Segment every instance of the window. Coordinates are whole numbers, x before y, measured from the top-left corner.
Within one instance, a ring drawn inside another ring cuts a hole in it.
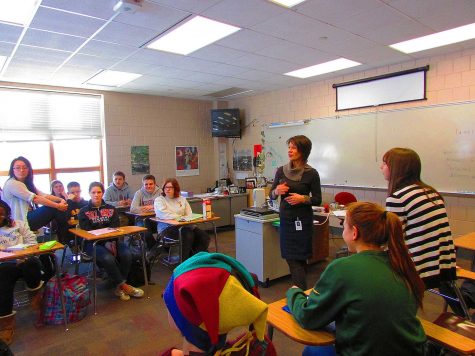
[[[70,140],[54,142],[1,143],[0,147],[2,154],[2,159],[0,163],[0,185],[2,188],[8,177],[8,173],[11,161],[18,156],[25,156],[31,163],[34,170],[34,181],[37,188],[46,193],[50,191],[50,181],[56,179],[61,180],[66,188],[67,183],[71,181],[77,181],[81,184],[82,190],[87,189],[88,185],[93,181],[102,181],[101,140]]]
[[[50,181],[54,179],[60,179],[65,186],[71,181],[78,181],[81,185],[83,190],[87,190],[89,183],[93,181],[102,181],[103,174],[102,155],[102,95],[95,95],[0,87],[0,148],[2,153],[0,163],[0,188],[8,178],[8,172],[11,162],[15,157],[23,156],[30,160],[34,170],[34,181],[37,188],[44,192],[50,192]]]

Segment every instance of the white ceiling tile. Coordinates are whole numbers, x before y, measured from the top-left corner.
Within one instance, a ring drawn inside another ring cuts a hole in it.
[[[50,63],[54,65],[60,65],[71,53],[69,52],[49,49],[37,47],[28,46],[24,45],[20,45],[17,50],[14,58],[29,59],[33,59],[39,61]]]
[[[139,47],[143,45],[148,42],[158,34],[156,31],[149,29],[116,22],[111,22],[94,38],[98,40],[136,47]]]
[[[363,37],[384,45],[388,45],[412,38],[418,37],[430,33],[430,29],[416,21],[411,19],[390,7],[385,5],[381,5],[373,8],[363,13],[359,13],[341,22],[339,26],[352,33],[356,33]]]
[[[99,18],[106,19],[110,18],[114,13],[113,8],[117,1],[117,0],[73,0],[43,0],[40,6],[46,6],[64,10],[87,15]]]
[[[243,29],[235,33],[216,42],[216,44],[227,47],[248,52],[254,52],[280,43],[280,39],[261,33],[247,29]]]
[[[14,47],[14,44],[12,43],[4,42],[0,42],[0,55],[3,56],[10,56],[12,51]]]
[[[158,34],[170,28],[191,14],[188,12],[182,11],[148,2],[144,2],[141,8],[134,13],[122,13],[115,18],[114,21],[140,27],[148,28],[153,30]]]
[[[288,10],[280,6],[276,6],[268,1],[244,0],[224,0],[204,11],[202,15],[206,17],[236,26],[247,28],[267,20]]]
[[[97,70],[95,69],[67,65],[63,67],[58,71],[54,74],[51,80],[58,85],[75,86],[80,85],[97,73]]]
[[[200,1],[194,0],[149,0],[150,2],[172,8],[199,14],[205,10],[218,3],[223,0],[198,0]]]
[[[75,66],[90,68],[107,69],[112,66],[121,59],[108,58],[79,54],[74,55],[68,63],[69,64]]]
[[[89,37],[101,27],[105,22],[105,21],[89,17],[60,11],[43,7],[39,7],[37,12],[30,25],[31,28],[79,36],[84,37]]]
[[[287,41],[281,40],[279,44],[274,46],[268,47],[262,50],[255,52],[258,54],[302,65],[302,66],[315,64],[324,62],[335,58],[327,53],[311,48],[302,45],[291,43]]]
[[[30,27],[27,31],[21,43],[25,45],[28,45],[53,49],[74,52],[87,38],[67,35],[46,31],[31,29]]]
[[[23,29],[23,27],[6,24],[0,22],[0,41],[7,42],[16,43],[18,40],[20,36]]]
[[[215,44],[211,44],[190,54],[190,57],[201,58],[199,59],[208,60],[221,63],[226,62],[230,59],[246,56],[249,53],[242,51],[236,50],[231,48],[225,47]]]
[[[475,22],[475,1],[469,0],[459,0],[455,1],[439,0],[424,1],[402,0],[392,0],[390,3],[391,6],[409,16],[419,22],[431,28],[436,32],[445,30],[467,24]]]
[[[127,59],[116,63],[110,69],[119,71],[132,72],[140,74],[151,73],[153,72],[154,68],[158,67],[157,66],[153,64],[139,61],[131,59]]]
[[[91,40],[83,47],[81,49],[78,53],[91,55],[108,58],[123,58],[129,55],[138,50],[136,47],[120,45],[102,41]]]
[[[260,55],[250,54],[249,55],[230,60],[228,60],[228,64],[230,64],[242,67],[251,69],[264,70],[271,72],[280,73],[284,73],[294,69],[297,65],[293,63]]]

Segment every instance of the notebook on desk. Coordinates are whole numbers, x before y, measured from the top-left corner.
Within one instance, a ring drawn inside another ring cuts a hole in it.
[[[177,219],[177,221],[182,222],[187,222],[196,220],[201,219],[202,219],[202,214],[193,213],[189,216],[183,216]]]

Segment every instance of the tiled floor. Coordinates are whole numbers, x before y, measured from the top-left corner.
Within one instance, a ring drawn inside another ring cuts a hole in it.
[[[177,332],[169,328],[164,304],[161,297],[161,293],[171,274],[170,270],[163,266],[157,264],[152,271],[152,280],[157,284],[149,286],[146,292],[146,297],[123,302],[113,295],[113,289],[105,283],[99,283],[98,294],[98,315],[93,315],[91,306],[87,318],[70,326],[68,332],[61,326],[46,326],[38,328],[34,326],[37,315],[28,307],[18,310],[16,334],[11,348],[15,355],[66,355],[70,356],[81,355],[154,355],[170,346],[180,344],[180,338]],[[286,289],[290,286],[290,277],[283,277],[270,283],[269,288],[260,288],[261,298],[268,303],[284,297]],[[274,341],[278,354],[289,356],[302,354],[303,346],[288,339],[277,331],[274,335]],[[235,257],[234,230],[219,232],[220,252]],[[423,315],[431,321],[443,307],[440,298],[427,293]],[[309,269],[309,284],[314,283],[329,261],[313,265]],[[330,241],[331,257],[341,246],[342,242],[338,238]]]

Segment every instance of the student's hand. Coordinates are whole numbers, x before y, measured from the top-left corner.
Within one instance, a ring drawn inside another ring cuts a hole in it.
[[[57,207],[57,210],[65,212],[66,210],[67,212],[68,205],[63,199],[62,201],[58,203],[56,209]]]
[[[70,200],[74,200],[75,199],[75,195],[71,193],[68,193],[67,198]]]
[[[274,194],[277,195],[282,195],[287,194],[287,193],[289,190],[289,188],[286,182],[283,183],[278,185],[277,186],[274,190]]]
[[[305,202],[305,197],[306,196],[295,193],[290,193],[289,196],[284,199],[287,202],[291,205],[295,205],[300,204]]]
[[[128,200],[124,200],[126,206],[127,205],[131,205],[132,200],[130,199],[126,199]]]
[[[6,247],[4,246],[0,246],[0,251],[2,251],[6,250]]]
[[[128,205],[127,202],[127,200],[121,200],[119,201],[118,202],[118,206],[124,206]]]

